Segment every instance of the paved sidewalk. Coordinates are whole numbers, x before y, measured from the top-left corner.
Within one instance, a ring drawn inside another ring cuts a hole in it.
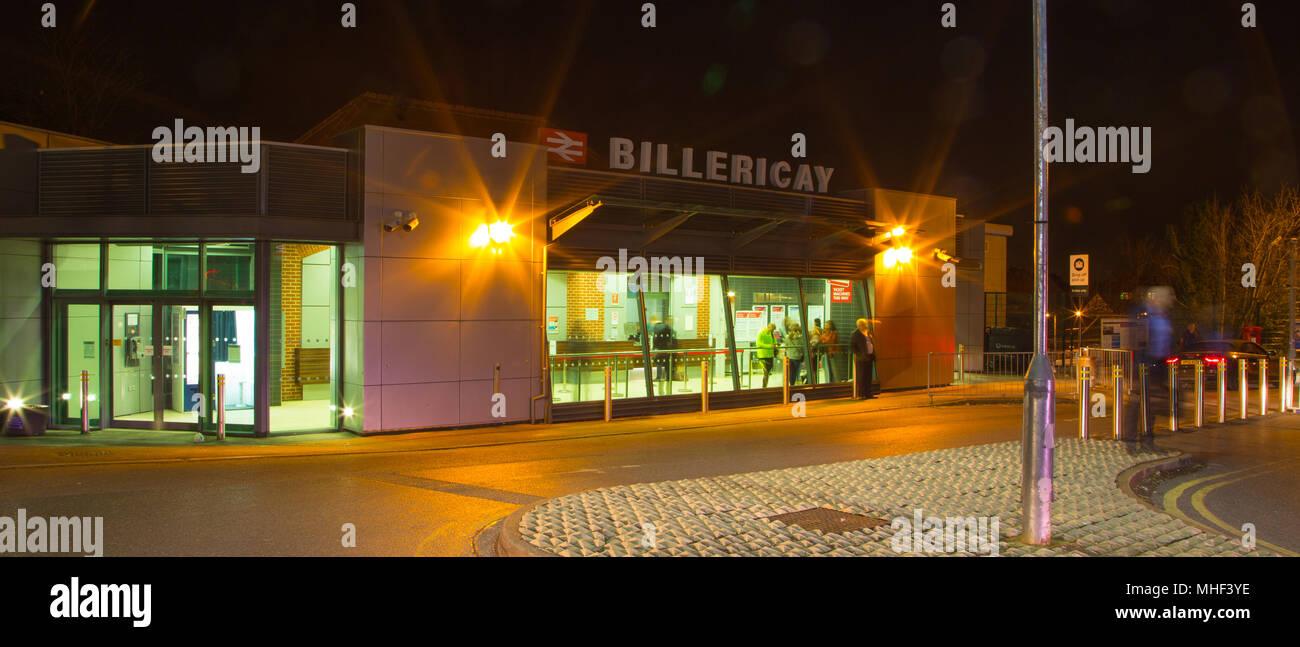
[[[0,469],[8,468],[143,462],[233,459],[439,450],[613,435],[648,433],[670,429],[686,429],[790,419],[792,406],[775,404],[746,408],[616,419],[611,422],[596,421],[530,425],[523,423],[471,428],[360,436],[346,432],[274,435],[264,438],[229,436],[223,442],[209,436],[201,443],[194,443],[194,432],[110,429],[83,435],[74,430],[52,430],[39,437],[0,437]],[[924,390],[882,394],[871,400],[836,399],[807,401],[803,404],[808,418],[893,411],[929,405]]]
[[[1178,452],[1148,449],[1117,441],[1062,439],[1056,447],[1056,499],[1053,510],[1053,546],[1040,548],[1019,544],[1014,538],[1021,532],[1019,496],[1020,442],[1000,443],[865,460],[709,478],[612,487],[555,498],[507,517],[499,544],[502,553],[513,555],[607,556],[894,556],[895,518],[913,520],[918,511],[925,517],[997,517],[1000,537],[996,553],[1005,556],[1203,556],[1274,555],[1266,550],[1247,551],[1240,543],[1190,525],[1144,504],[1117,486],[1117,479],[1127,481],[1156,461],[1165,465],[1178,461]],[[828,533],[785,524],[771,516],[822,507],[884,521],[875,528]],[[913,548],[907,555],[930,554]]]

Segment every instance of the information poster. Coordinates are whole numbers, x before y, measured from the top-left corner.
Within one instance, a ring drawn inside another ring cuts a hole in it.
[[[848,280],[829,280],[829,282],[832,303],[852,303],[852,281]]]

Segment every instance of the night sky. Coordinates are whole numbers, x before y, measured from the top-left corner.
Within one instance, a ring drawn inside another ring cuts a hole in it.
[[[1033,164],[1031,4],[1025,0],[957,0],[957,28],[940,27],[940,1],[657,1],[657,28],[641,28],[641,0],[406,2],[358,1],[358,29],[342,29],[338,1],[103,2],[58,2],[60,29],[72,30],[114,57],[122,56],[137,83],[88,135],[120,143],[151,143],[150,131],[178,117],[197,125],[260,125],[265,138],[291,141],[358,94],[371,91],[548,117],[555,127],[788,159],[790,133],[807,133],[810,163],[837,167],[831,190],[876,186],[955,196],[959,213],[1015,225],[1012,264],[1028,268]],[[1094,282],[1124,268],[1114,252],[1116,235],[1162,235],[1189,205],[1214,193],[1231,198],[1247,186],[1267,190],[1299,181],[1294,124],[1300,105],[1300,3],[1290,0],[1257,1],[1259,28],[1242,29],[1239,0],[1053,0],[1048,2],[1051,125],[1151,126],[1154,145],[1151,172],[1136,176],[1127,164],[1059,164],[1051,167],[1052,270],[1064,274],[1067,253],[1094,253]],[[1,119],[63,130],[40,94],[60,91],[37,1],[0,4]]]

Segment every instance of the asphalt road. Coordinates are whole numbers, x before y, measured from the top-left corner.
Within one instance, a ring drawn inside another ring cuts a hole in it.
[[[844,402],[837,413],[800,419],[781,417],[776,407],[771,418],[714,424],[686,416],[664,417],[664,425],[627,425],[631,432],[591,434],[591,428],[565,427],[542,436],[531,430],[481,432],[483,442],[460,447],[385,452],[60,466],[0,470],[0,514],[12,516],[20,506],[31,516],[104,516],[106,556],[180,555],[463,556],[491,554],[496,523],[520,506],[542,499],[603,486],[718,475],[858,459],[1019,439],[1022,413],[1018,404],[953,405],[852,413],[854,404]],[[1153,500],[1170,512],[1238,537],[1243,523],[1254,523],[1260,545],[1300,552],[1300,416],[1275,416],[1230,422],[1216,429],[1157,433],[1156,445],[1191,452],[1204,467],[1159,484]],[[1063,402],[1058,411],[1058,435],[1075,434],[1075,406]],[[344,525],[356,528],[356,547],[343,547]],[[1109,421],[1101,419],[1094,426],[1109,430]]]
[[[980,404],[843,414],[614,435],[531,440],[526,435],[514,443],[432,451],[10,469],[1,474],[0,511],[11,516],[21,506],[34,516],[104,516],[106,556],[300,555],[465,556],[491,552],[493,525],[520,506],[544,498],[611,485],[717,475],[866,458],[1017,439],[1020,434],[1020,406],[1006,404]],[[344,523],[356,526],[356,548],[342,547]],[[492,441],[510,441],[496,433]]]
[[[1243,536],[1243,524],[1254,524],[1258,545],[1300,554],[1300,429],[1300,415],[1275,415],[1230,422],[1212,428],[1157,434],[1156,445],[1192,453],[1201,462],[1198,469],[1182,477],[1166,481],[1155,490],[1153,499],[1172,514],[1181,515],[1232,536]]]

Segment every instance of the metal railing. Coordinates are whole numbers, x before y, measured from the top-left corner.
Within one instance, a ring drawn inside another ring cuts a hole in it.
[[[1018,398],[1022,396],[1025,375],[1033,358],[1033,352],[962,351],[955,353],[929,353],[926,358],[927,394],[932,405],[936,400],[979,398],[1004,399]],[[1074,352],[1055,351],[1048,353],[1056,380],[1057,394],[1075,394],[1078,357]]]

